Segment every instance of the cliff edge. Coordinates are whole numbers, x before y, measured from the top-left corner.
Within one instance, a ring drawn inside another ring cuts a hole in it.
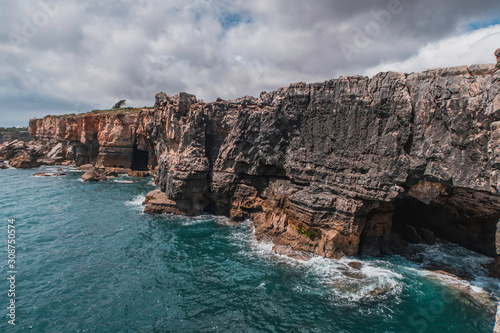
[[[236,222],[251,218],[255,223],[257,238],[270,238],[279,246],[287,246],[332,258],[358,254],[379,255],[401,251],[405,243],[433,243],[436,236],[493,257],[500,253],[498,223],[500,216],[500,60],[496,64],[452,67],[408,74],[385,72],[372,77],[350,76],[313,84],[297,83],[254,98],[248,96],[231,101],[218,100],[212,103],[199,102],[194,95],[183,93],[173,97],[161,92],[157,96],[154,110],[141,110],[137,112],[43,118],[30,121],[30,134],[39,142],[51,143],[52,155],[81,164],[92,163],[99,168],[116,167],[137,170],[157,170],[157,180],[161,190],[149,196],[148,212],[197,215],[205,212],[228,216]],[[499,272],[498,258],[490,270]]]

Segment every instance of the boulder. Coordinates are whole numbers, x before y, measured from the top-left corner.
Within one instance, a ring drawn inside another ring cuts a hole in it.
[[[82,179],[84,182],[91,181],[106,181],[107,179],[107,177],[97,169],[95,168],[92,169],[86,172],[82,175]]]
[[[9,167],[5,162],[1,162],[3,163],[0,163],[0,169],[9,169]]]
[[[78,170],[83,171],[88,171],[92,169],[93,168],[92,164],[85,164],[80,166],[76,169]]]
[[[55,145],[47,155],[47,157],[48,157],[57,161],[64,159],[64,148],[62,143],[60,141],[56,146]]]
[[[104,173],[106,176],[110,177],[114,177],[118,176],[118,175],[117,171],[112,168],[105,168]]]
[[[104,168],[105,172],[106,172],[119,175],[120,174],[128,174],[132,170],[128,168],[110,167],[106,167]]]
[[[40,172],[33,175],[35,177],[47,177],[60,176],[64,176],[67,174],[63,172],[56,173],[52,173]]]
[[[146,200],[142,203],[146,205],[144,212],[150,214],[164,214],[162,213],[183,214],[177,207],[176,203],[168,198],[166,194],[159,189],[157,189],[150,192],[146,195]]]
[[[27,153],[24,151],[19,152],[15,157],[10,160],[10,164],[12,167],[19,168],[36,168],[40,166],[40,163],[35,159]]]
[[[56,164],[56,161],[53,159],[46,157],[42,157],[44,158],[40,158],[37,160],[40,165],[47,165],[51,166]]]
[[[151,175],[149,171],[141,171],[133,170],[128,173],[128,176],[133,177],[147,177]]]

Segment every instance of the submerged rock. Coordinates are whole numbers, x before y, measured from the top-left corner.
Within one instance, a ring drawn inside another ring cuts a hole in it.
[[[388,286],[385,286],[381,287],[377,287],[371,290],[368,294],[372,297],[378,297],[386,294],[392,291],[392,287]]]
[[[45,177],[60,176],[64,176],[67,174],[63,172],[54,173],[40,172],[33,175],[35,177]]]
[[[432,279],[444,285],[456,294],[458,300],[465,302],[471,302],[483,307],[487,312],[494,313],[496,305],[495,302],[490,293],[480,288],[475,287],[467,281],[462,279],[459,277],[444,271],[432,271],[428,276]]]
[[[363,264],[360,262],[349,262],[347,265],[352,268],[358,270],[360,270],[362,268]]]
[[[275,253],[279,255],[283,255],[297,260],[303,261],[307,261],[311,259],[311,255],[308,253],[300,251],[293,250],[293,249],[287,246],[284,246],[274,245],[272,249]]]

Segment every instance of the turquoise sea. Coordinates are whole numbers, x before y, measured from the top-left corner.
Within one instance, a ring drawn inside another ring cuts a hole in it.
[[[491,259],[451,244],[441,242],[434,246],[419,246],[423,262],[438,263],[452,266],[475,277],[471,285],[437,275],[421,268],[422,263],[410,262],[400,257],[326,259],[317,257],[305,262],[274,254],[270,242],[257,243],[251,222],[233,225],[223,218],[208,215],[192,218],[169,216],[151,216],[142,214],[144,195],[154,188],[150,179],[140,179],[123,176],[102,183],[84,183],[80,181],[81,173],[66,167],[67,177],[31,177],[38,171],[56,171],[55,166],[31,170],[0,170],[0,242],[3,254],[0,258],[0,332],[368,332],[478,332],[491,332],[494,324],[493,306],[500,296],[499,280],[489,279],[481,265]],[[15,217],[15,326],[8,323],[10,285],[7,246],[9,221]],[[349,266],[353,262],[361,262],[360,270]]]

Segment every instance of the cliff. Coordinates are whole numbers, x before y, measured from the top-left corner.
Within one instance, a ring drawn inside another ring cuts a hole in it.
[[[50,147],[55,151],[47,157],[52,158],[56,156],[63,160],[73,160],[77,165],[92,164],[99,168],[111,167],[138,170],[145,170],[156,167],[156,159],[153,153],[153,149],[149,145],[151,141],[140,136],[145,134],[142,130],[142,124],[151,122],[150,117],[154,114],[153,110],[144,109],[135,111],[120,111],[78,115],[60,116],[48,116],[41,119],[30,119],[30,133],[38,143],[45,147]]]
[[[346,255],[400,253],[406,243],[432,243],[437,236],[494,257],[500,252],[497,224],[500,217],[500,111],[499,64],[452,67],[408,74],[385,72],[372,77],[350,76],[315,84],[297,83],[270,93],[262,93],[259,98],[245,97],[232,101],[218,100],[212,103],[199,102],[195,96],[184,93],[172,97],[162,92],[156,96],[155,109],[131,112],[43,118],[30,121],[30,134],[39,142],[49,142],[64,160],[74,160],[78,164],[93,163],[97,167],[119,167],[140,170],[157,168],[158,183],[161,189],[150,196],[147,211],[194,215],[206,212],[228,216],[234,221],[254,220],[258,239],[269,238],[276,244],[336,258]]]
[[[185,94],[174,97],[161,93],[156,97],[156,134],[151,137],[160,146],[158,175],[161,189],[177,205],[173,208],[191,216],[206,211],[229,216],[234,220],[253,219],[258,237],[271,237],[275,243],[331,257],[362,253],[376,255],[394,252],[401,239],[412,242],[431,242],[435,235],[492,256],[496,255],[495,231],[500,215],[500,199],[498,195],[498,145],[500,137],[500,118],[499,73],[493,64],[430,70],[414,74],[381,73],[373,77],[346,77],[315,84],[298,83],[271,93],[262,93],[258,99],[247,97],[234,101],[198,102],[194,96]],[[164,211],[173,209],[170,202]]]

